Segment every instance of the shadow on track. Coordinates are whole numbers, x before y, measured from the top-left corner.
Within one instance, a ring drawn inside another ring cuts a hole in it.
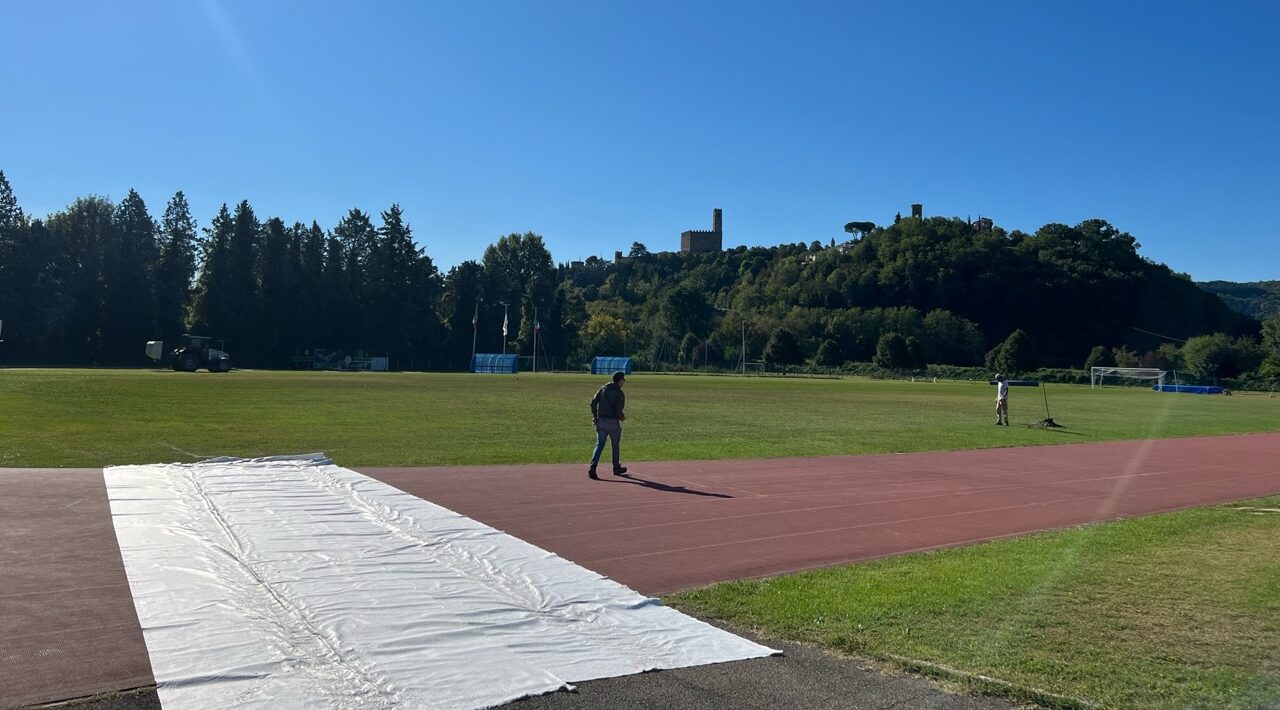
[[[624,482],[664,492],[679,493],[707,497],[722,498],[728,499],[734,497],[727,494],[706,492],[689,489],[683,486],[674,486],[655,481],[646,480],[630,474],[615,474],[610,478],[603,477],[599,480],[614,482]]]

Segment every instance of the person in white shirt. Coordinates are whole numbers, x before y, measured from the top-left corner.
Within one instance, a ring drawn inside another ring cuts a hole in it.
[[[997,388],[996,407],[997,425],[1009,426],[1008,413],[1008,385],[1003,374],[996,374],[995,379]]]

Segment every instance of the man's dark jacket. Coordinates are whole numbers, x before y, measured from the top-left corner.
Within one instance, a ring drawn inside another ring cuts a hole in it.
[[[625,395],[621,388],[616,383],[610,382],[605,385],[595,394],[590,403],[593,419],[602,417],[620,419],[624,417],[623,412],[625,404]]]

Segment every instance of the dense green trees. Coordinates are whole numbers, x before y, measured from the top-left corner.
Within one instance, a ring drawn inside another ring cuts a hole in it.
[[[781,365],[785,375],[787,366],[800,364],[803,360],[804,356],[794,334],[789,330],[784,328],[777,330],[771,335],[764,352],[764,360],[769,363]]]
[[[1093,347],[1084,363],[1084,369],[1089,370],[1095,367],[1105,367],[1114,366],[1115,362],[1110,348],[1100,345]]]
[[[1066,367],[1114,362],[1193,370],[1208,378],[1244,374],[1258,367],[1280,374],[1280,326],[1269,320],[1259,346],[1257,322],[1233,312],[1184,276],[1140,257],[1136,240],[1102,220],[1046,225],[1033,233],[978,228],[960,219],[906,217],[882,228],[868,221],[849,224],[850,241],[823,240],[695,254],[652,252],[638,241],[615,260],[589,259],[557,266],[540,236],[529,232],[501,236],[482,255],[440,274],[397,204],[376,215],[352,208],[332,229],[260,216],[247,200],[221,208],[201,231],[182,193],[173,194],[158,225],[136,191],[116,204],[99,197],[81,198],[42,221],[26,216],[0,172],[0,309],[7,362],[141,364],[141,341],[195,332],[223,340],[240,365],[286,367],[297,351],[321,348],[389,355],[395,368],[463,369],[472,351],[532,353],[534,322],[539,325],[539,355],[561,367],[586,363],[593,355],[632,355],[642,368],[677,364],[731,368],[759,360],[789,366],[808,361],[822,367],[873,361],[894,369],[918,369],[927,363],[988,366],[1015,374],[1041,366]],[[505,302],[509,335],[501,335]]]
[[[1029,336],[1022,329],[1018,329],[1013,332],[1000,344],[989,352],[985,363],[988,369],[998,371],[1010,375],[1029,373],[1038,366],[1037,356]]]
[[[912,364],[906,338],[896,332],[890,332],[882,335],[878,340],[872,362],[879,367],[893,370],[910,368]]]
[[[551,304],[555,289],[555,264],[540,235],[529,232],[524,234],[509,234],[485,249],[482,264],[487,280],[485,289],[489,304],[507,303],[506,312],[509,323],[507,341],[509,351],[531,353],[532,329],[535,309],[544,308]],[[486,351],[495,353],[502,349],[500,341],[497,347]]]
[[[1264,351],[1251,338],[1231,338],[1222,332],[1190,338],[1181,349],[1184,366],[1193,374],[1204,380],[1215,381],[1220,378],[1234,378],[1257,369],[1264,359]]]
[[[1262,338],[1260,351],[1263,358],[1261,369],[1261,374],[1267,377],[1280,378],[1280,310],[1266,319],[1262,324]]]
[[[1265,319],[1280,312],[1280,280],[1238,283],[1221,281],[1212,281],[1199,284],[1201,288],[1219,297],[1230,307],[1240,313],[1259,319]]]
[[[819,347],[815,356],[815,364],[822,367],[837,367],[843,364],[845,360],[843,354],[841,353],[838,344],[833,340],[826,338]]]

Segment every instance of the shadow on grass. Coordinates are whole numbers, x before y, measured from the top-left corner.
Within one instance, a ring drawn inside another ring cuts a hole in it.
[[[623,482],[665,492],[679,493],[698,496],[720,498],[734,498],[727,494],[707,492],[689,489],[683,486],[675,486],[655,481],[646,480],[630,474],[614,474],[613,478],[601,478],[600,480],[611,482]]]
[[[1055,427],[1048,427],[1043,425],[1039,422],[1023,424],[1023,426],[1029,429],[1055,433],[1066,435],[1081,436],[1085,436],[1083,432],[1068,431],[1064,425],[1059,425]]]

